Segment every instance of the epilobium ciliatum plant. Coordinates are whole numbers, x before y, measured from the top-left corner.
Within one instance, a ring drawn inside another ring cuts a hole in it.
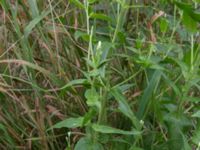
[[[40,149],[95,150],[200,150],[200,68],[200,39],[199,35],[200,9],[199,0],[109,0],[57,0],[30,0],[26,1],[20,0],[0,0],[0,7],[0,118],[0,149]]]
[[[85,149],[86,150],[90,149],[97,150],[103,150],[104,148],[103,144],[107,145],[110,141],[110,137],[116,134],[127,136],[127,138],[132,138],[136,140],[128,147],[136,146],[140,139],[142,125],[136,117],[122,93],[126,90],[126,85],[121,85],[112,87],[110,80],[111,76],[108,71],[108,67],[111,60],[109,60],[109,54],[112,48],[115,49],[114,44],[119,28],[121,21],[119,23],[119,18],[117,20],[117,26],[115,30],[113,40],[112,38],[112,43],[105,41],[103,42],[99,41],[96,43],[93,38],[94,36],[94,27],[89,24],[91,13],[95,17],[93,12],[89,13],[90,1],[85,0],[84,5],[87,21],[87,31],[89,39],[88,44],[87,57],[83,59],[86,61],[87,67],[83,73],[85,78],[72,81],[69,85],[76,83],[83,84],[88,83],[89,87],[85,91],[84,95],[88,109],[87,113],[83,116],[76,118],[70,118],[56,124],[51,128],[58,128],[65,127],[69,128],[80,127],[84,127],[85,129],[86,135],[79,140],[75,146],[75,150]],[[113,109],[111,104],[112,99],[116,99],[119,106],[118,110],[128,118],[130,119],[131,125],[129,130],[125,130],[116,128],[109,125],[109,114],[117,110],[117,108]],[[120,11],[123,11],[123,15],[126,9],[124,8],[125,2],[119,7],[122,7]],[[100,17],[104,18],[105,16],[102,14],[95,14],[97,18]],[[107,147],[113,147],[111,145]],[[121,17],[121,12],[119,17]],[[120,140],[121,138],[117,139]],[[70,147],[67,148],[70,149]]]

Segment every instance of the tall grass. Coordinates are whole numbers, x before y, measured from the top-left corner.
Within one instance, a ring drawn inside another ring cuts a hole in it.
[[[100,150],[104,149],[111,150],[190,150],[194,149],[199,150],[200,136],[199,120],[200,116],[199,106],[200,98],[200,68],[199,23],[200,19],[199,10],[200,6],[198,0],[191,1],[183,0],[172,1],[164,0],[144,1],[130,0],[68,0],[26,0],[0,0],[0,112],[0,149],[35,149]]]

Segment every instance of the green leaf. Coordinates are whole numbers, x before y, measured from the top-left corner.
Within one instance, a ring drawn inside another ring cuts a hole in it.
[[[174,82],[170,80],[166,74],[162,73],[162,76],[163,78],[170,87],[172,87],[172,88],[176,94],[177,96],[181,97],[181,92],[180,91]]]
[[[194,135],[192,137],[192,142],[196,144],[197,145],[199,145],[200,139],[200,126],[197,126],[197,130],[196,128],[195,131],[193,133]]]
[[[117,86],[117,87],[122,93],[127,91],[129,89],[133,87],[134,86],[136,85],[132,83],[133,84],[124,84],[120,86]]]
[[[133,146],[128,150],[145,150],[142,148]]]
[[[186,150],[192,150],[192,149],[189,144],[187,138],[184,133],[181,132],[183,143],[183,149]]]
[[[120,43],[121,44],[125,43],[126,39],[126,36],[124,32],[119,31],[117,35],[118,39]]]
[[[200,118],[200,111],[198,111],[196,112],[191,116],[193,117]]]
[[[54,128],[74,128],[81,127],[83,122],[84,117],[83,119],[83,117],[78,117],[80,118],[69,118],[60,122],[59,122],[54,125],[49,129],[47,131]]]
[[[32,18],[36,18],[35,17],[39,16],[39,12],[37,4],[37,1],[35,0],[28,0],[29,5],[31,12]]]
[[[194,2],[199,3],[200,3],[200,0],[193,0]]]
[[[4,125],[0,123],[0,131],[1,131],[3,131],[3,136],[2,136],[2,132],[1,133],[2,138],[3,137],[4,137],[6,141],[8,141],[9,144],[14,145],[15,145],[15,144],[13,140],[10,135],[9,135],[7,130],[6,127],[5,125],[4,127]]]
[[[193,11],[193,8],[191,4],[180,2],[175,1],[176,6],[182,10],[189,13]]]
[[[138,118],[142,119],[143,118],[146,111],[147,111],[147,107],[151,99],[151,97],[156,87],[156,86],[160,80],[161,76],[161,72],[158,70],[154,72],[153,76],[152,76],[150,81],[146,89],[145,89],[141,99],[139,102],[139,104],[138,113],[137,111]]]
[[[193,11],[190,15],[192,19],[199,22],[200,20],[200,12],[197,12]]]
[[[73,80],[68,83],[59,89],[61,89],[61,90],[69,87],[77,85],[86,84],[87,83],[87,79],[75,79],[77,80]]]
[[[94,69],[90,71],[89,70],[88,75],[91,77],[96,77],[100,75],[100,70],[98,69]]]
[[[86,96],[88,106],[96,106],[100,111],[101,107],[101,104],[99,100],[99,95],[96,91],[95,89],[88,89],[85,93],[85,98]]]
[[[191,150],[191,149],[185,136],[183,132],[183,128],[186,127],[192,126],[192,125],[191,121],[186,118],[185,116],[181,115],[180,117],[175,114],[168,114],[165,117],[166,122],[168,122],[168,129],[169,139],[168,143],[169,149],[180,150]]]
[[[90,108],[88,112],[84,115],[83,124],[82,123],[83,126],[90,123],[93,117],[94,118],[96,115],[96,110],[94,108]]]
[[[0,0],[0,4],[2,8],[3,6],[3,8],[7,14],[9,10],[9,8],[8,1],[6,0]]]
[[[90,18],[103,20],[107,21],[111,21],[111,18],[108,16],[104,14],[100,13],[93,13],[93,12],[90,14]]]
[[[161,19],[160,22],[160,28],[161,32],[165,33],[167,31],[169,24],[167,20],[165,19]]]
[[[182,98],[186,101],[194,103],[199,103],[200,102],[200,98],[198,97],[187,96],[187,97]]]
[[[168,113],[170,114],[166,114],[164,117],[164,120],[171,126],[173,126],[172,129],[173,130],[174,130],[174,126],[176,126],[178,127],[176,128],[180,130],[186,127],[192,127],[192,123],[191,120],[184,115],[179,116],[175,113]]]
[[[183,12],[183,16],[182,21],[183,23],[189,31],[193,32],[197,31],[198,20],[199,22],[200,20],[200,14],[194,11],[194,9],[191,4],[189,4],[181,2],[175,2],[176,6],[182,10]]]
[[[20,63],[18,64],[22,65],[32,68],[30,69],[34,69],[46,75],[53,81],[54,81],[54,83],[58,85],[62,85],[61,81],[60,83],[61,80],[57,78],[57,76],[51,72],[50,72],[47,70],[41,67],[34,63],[31,63],[27,61],[16,59],[8,59],[6,60],[0,60],[0,64],[3,63]]]
[[[76,41],[80,38],[81,38],[85,41],[89,41],[89,35],[85,32],[80,31],[76,31],[74,35],[74,37]]]
[[[176,59],[172,57],[170,57],[169,60],[171,60],[175,63],[173,64],[177,64],[181,69],[181,71],[183,75],[186,80],[189,78],[190,74],[188,65],[184,62],[178,59]]]
[[[111,89],[111,93],[115,98],[118,102],[119,104],[119,110],[126,116],[130,119],[137,129],[140,129],[140,124],[138,120],[131,109],[128,103],[127,102],[126,98],[124,96],[120,91],[119,89],[115,88],[113,89]]]
[[[104,150],[103,146],[99,143],[95,142],[89,138],[85,137],[84,137],[80,139],[75,146],[74,150]]]
[[[29,37],[28,36],[32,31],[34,27],[35,29],[35,26],[51,12],[50,10],[46,11],[43,11],[42,14],[36,17],[25,27],[24,32],[25,37]]]
[[[128,45],[126,48],[131,51],[137,54],[141,53],[140,52],[137,48],[132,47],[128,47]]]
[[[88,0],[89,3],[92,4],[98,1],[99,0]]]
[[[102,59],[100,60],[104,61],[102,60],[106,60],[107,57],[110,50],[113,46],[113,44],[109,42],[104,41],[103,43],[102,41],[101,48],[103,52],[102,53]]]
[[[183,16],[182,21],[185,26],[189,31],[193,32],[197,31],[197,24],[198,26],[197,21],[194,20],[188,13],[184,12],[183,11]]]
[[[78,0],[70,0],[71,4],[72,3],[79,8],[84,9],[85,8],[83,4]]]
[[[38,15],[39,12],[37,11],[39,11],[36,5],[37,5],[35,1],[35,5],[34,3],[35,6],[30,6],[35,8],[31,8],[34,10],[32,10],[34,14],[34,19],[30,22],[29,23],[25,28],[24,30],[24,34],[26,38],[27,38],[30,33],[32,32],[33,28],[35,28],[35,26],[47,16],[52,10],[53,9],[61,2],[56,3],[53,7],[53,8],[46,11],[45,10],[40,14],[42,15]]]
[[[141,132],[134,130],[136,131],[132,130],[134,131],[126,131],[119,129],[114,128],[107,126],[95,124],[94,125],[93,123],[92,128],[97,132],[108,134],[116,134],[131,135],[140,135],[141,133]]]

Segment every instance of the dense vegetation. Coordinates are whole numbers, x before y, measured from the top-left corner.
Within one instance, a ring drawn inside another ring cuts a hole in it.
[[[195,0],[0,0],[0,150],[22,149],[26,150],[30,149],[41,150],[49,149],[56,150],[64,149],[71,150],[200,150],[200,43],[199,29],[200,15],[200,0]]]

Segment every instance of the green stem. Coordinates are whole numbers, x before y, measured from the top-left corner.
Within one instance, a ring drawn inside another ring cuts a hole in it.
[[[101,102],[101,108],[99,112],[98,120],[98,124],[101,124],[106,122],[107,120],[106,110],[107,96],[107,92],[106,90],[102,97]]]
[[[85,8],[86,17],[87,27],[87,33],[89,36],[90,31],[89,18],[89,5],[88,0],[84,0]]]
[[[120,12],[117,16],[117,23],[113,37],[112,42],[113,43],[116,41],[117,35],[121,29],[124,23],[124,18],[126,18],[126,16],[128,8],[124,7],[130,3],[130,0],[124,0],[123,4],[121,4],[121,8]]]
[[[107,118],[106,109],[107,96],[107,92],[106,90],[104,94],[101,98],[101,107],[99,111],[97,124],[102,124],[106,122]],[[96,142],[98,138],[99,134],[98,132],[94,132],[93,138],[94,136],[93,140],[94,138],[94,142]],[[103,90],[101,87],[100,92],[101,96],[103,91]]]
[[[191,35],[191,73],[194,69],[194,37],[195,36]]]

